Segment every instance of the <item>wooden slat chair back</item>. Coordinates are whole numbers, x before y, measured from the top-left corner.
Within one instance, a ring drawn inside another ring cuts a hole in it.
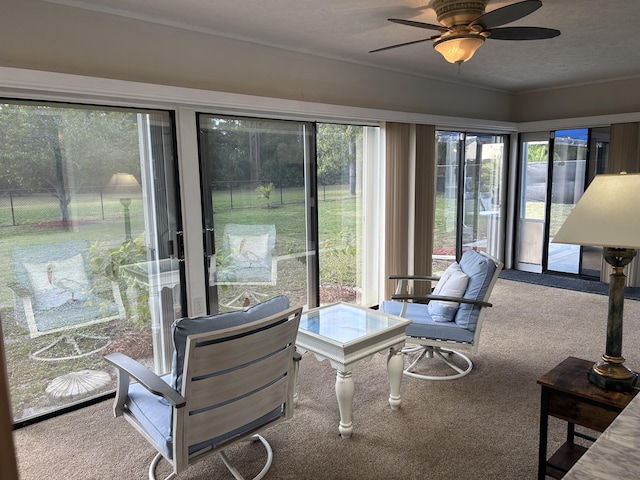
[[[232,474],[239,479],[243,478],[229,462],[223,449],[242,440],[260,440],[267,450],[267,461],[261,472],[253,478],[262,478],[271,465],[272,455],[269,443],[257,433],[270,426],[290,418],[293,414],[294,372],[293,358],[301,308],[291,308],[266,318],[215,331],[188,335],[185,350],[181,393],[170,387],[170,376],[158,377],[147,370],[154,378],[149,379],[128,370],[121,354],[110,355],[105,358],[118,367],[120,372],[119,393],[116,399],[115,410],[116,416],[123,415],[159,452],[150,467],[149,478],[155,478],[156,465],[163,457],[173,466],[173,472],[168,478],[173,478],[195,462],[212,453],[219,453]],[[130,375],[139,380],[140,384],[129,384]],[[147,401],[146,396],[156,397],[155,403]],[[141,411],[146,405],[155,411]],[[119,394],[124,389],[128,389],[128,395]],[[154,393],[165,398],[159,401]]]

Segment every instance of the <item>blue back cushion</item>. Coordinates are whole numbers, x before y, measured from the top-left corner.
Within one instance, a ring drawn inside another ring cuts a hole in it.
[[[460,268],[469,278],[467,288],[463,297],[468,299],[479,300],[484,300],[493,277],[495,271],[497,267],[493,261],[485,256],[473,250],[468,250],[462,256],[460,262]],[[454,320],[457,325],[468,330],[475,331],[481,307],[468,304],[460,304]]]
[[[255,305],[245,310],[222,313],[204,317],[190,318],[182,318],[175,321],[172,326],[172,334],[174,345],[174,350],[172,363],[171,386],[181,393],[182,385],[182,376],[185,357],[186,342],[189,335],[204,333],[240,325],[265,318],[283,311],[289,308],[289,299],[285,296],[281,295]]]

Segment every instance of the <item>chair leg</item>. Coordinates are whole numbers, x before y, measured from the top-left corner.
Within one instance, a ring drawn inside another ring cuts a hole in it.
[[[163,457],[162,454],[158,453],[153,459],[151,463],[149,468],[148,475],[149,480],[157,480],[155,473],[158,464]],[[177,478],[177,473],[173,472],[164,479],[166,480],[171,480]]]
[[[451,380],[463,377],[470,373],[473,367],[473,363],[466,355],[454,350],[444,349],[440,347],[424,346],[415,346],[411,347],[406,347],[401,351],[405,354],[416,354],[415,358],[403,372],[406,375],[415,378],[430,380]],[[426,359],[433,359],[435,354],[446,363],[456,373],[449,375],[435,376],[415,373],[415,369],[420,362]],[[466,366],[462,368],[450,361],[444,354],[457,356],[465,362]]]
[[[260,435],[255,435],[250,438],[255,441],[260,441],[264,446],[267,452],[267,460],[264,466],[260,472],[252,480],[259,480],[263,478],[271,467],[273,456],[272,448],[265,438]],[[225,465],[230,472],[236,480],[244,480],[244,478],[237,470],[229,461],[224,451],[220,451],[219,453]]]

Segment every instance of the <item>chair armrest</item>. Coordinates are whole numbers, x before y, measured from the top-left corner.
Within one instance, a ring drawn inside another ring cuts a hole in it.
[[[430,276],[421,276],[401,275],[389,275],[388,279],[393,280],[404,280],[427,281],[436,281],[440,280],[440,277]]]
[[[439,279],[439,277],[414,275],[390,275],[388,278],[391,280],[398,280],[394,294],[397,295],[404,294],[408,294],[409,291],[408,284],[409,281],[420,282],[437,282]]]
[[[24,285],[17,282],[9,282],[5,285],[10,288],[17,296],[21,298],[26,297],[31,297],[33,294],[33,290],[29,287]]]
[[[426,295],[415,295],[395,294],[391,296],[392,300],[406,300],[419,301],[423,302],[432,300],[445,301],[475,305],[486,307],[492,307],[492,303],[479,300],[468,299],[461,297],[454,297],[435,295],[428,294]]]
[[[124,383],[128,386],[130,376],[138,381],[143,387],[152,393],[166,399],[173,407],[180,408],[186,404],[186,400],[177,391],[172,388],[156,374],[135,360],[121,353],[115,353],[104,356],[104,360],[118,368],[121,379],[119,387]],[[123,374],[127,378],[122,378]]]

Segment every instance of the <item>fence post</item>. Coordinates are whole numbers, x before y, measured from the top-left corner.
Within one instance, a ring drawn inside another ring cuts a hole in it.
[[[13,226],[16,226],[15,213],[14,208],[13,197],[13,193],[10,189],[9,193],[10,201],[10,205],[12,218],[12,222]]]
[[[282,181],[279,182],[280,190],[280,195],[281,205],[284,205],[283,198],[283,188]]]
[[[230,201],[230,208],[233,209],[233,198],[232,185],[233,184],[229,183]]]

